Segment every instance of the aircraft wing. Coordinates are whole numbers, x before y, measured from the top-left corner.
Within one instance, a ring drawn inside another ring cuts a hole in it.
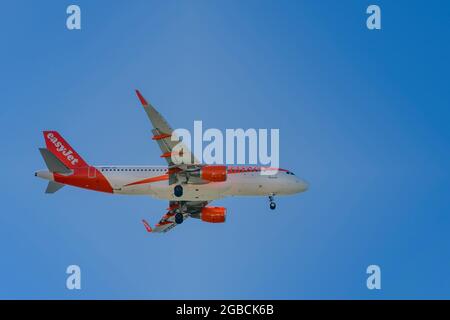
[[[152,131],[153,135],[152,139],[156,141],[161,149],[162,153],[161,157],[165,158],[168,164],[169,168],[176,168],[181,166],[179,165],[175,165],[172,160],[172,153],[175,146],[179,143],[177,138],[175,142],[171,139],[173,132],[173,130],[161,114],[144,98],[138,90],[136,90],[136,93],[153,127]],[[178,151],[180,155],[190,160],[190,164],[199,164],[198,161],[187,147],[183,145]]]
[[[147,232],[160,233],[164,233],[169,231],[178,225],[175,221],[175,215],[178,211],[183,213],[183,219],[185,220],[190,217],[199,219],[202,208],[208,204],[208,201],[170,201],[167,213],[163,215],[159,222],[152,228],[146,220],[142,220]]]

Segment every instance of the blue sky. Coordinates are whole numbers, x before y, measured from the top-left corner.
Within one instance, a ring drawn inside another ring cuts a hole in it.
[[[195,298],[450,298],[449,136],[450,94],[448,90],[450,7],[447,1],[131,1],[65,1],[53,2],[11,1],[2,3],[0,64],[1,133],[3,137],[1,198],[4,207],[0,216],[0,298],[137,298],[142,299]],[[90,164],[163,164],[158,147],[150,138],[150,125],[133,92],[136,87],[163,113],[173,127],[191,128],[194,120],[202,120],[205,128],[280,128],[281,167],[290,169],[311,183],[308,193],[277,199],[277,211],[271,212],[266,198],[231,198],[215,202],[228,208],[228,221],[221,225],[210,225],[193,219],[165,235],[148,235],[139,221],[143,218],[156,223],[168,204],[151,198],[114,196],[66,187],[54,195],[44,195],[46,183],[33,176],[34,171],[45,167],[37,148],[44,145],[42,130],[58,130]],[[82,10],[82,31],[68,31],[65,26],[66,7],[75,2]],[[377,3],[382,9],[382,31],[369,31],[365,25],[367,5]],[[78,264],[82,271],[82,291],[69,291],[65,287],[67,265]],[[373,292],[366,288],[366,267],[372,263],[381,266],[382,290]]]

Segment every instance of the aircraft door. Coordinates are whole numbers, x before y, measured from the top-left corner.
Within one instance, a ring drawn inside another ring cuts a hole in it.
[[[88,169],[88,178],[96,178],[96,168],[92,166],[89,166]]]

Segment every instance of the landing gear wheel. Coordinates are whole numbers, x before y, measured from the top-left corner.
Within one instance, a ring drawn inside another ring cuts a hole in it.
[[[183,214],[179,212],[177,214],[176,212],[175,219],[176,224],[180,224],[183,223]]]
[[[177,197],[181,197],[183,194],[183,187],[180,185],[176,185],[174,188],[174,195]]]
[[[276,207],[276,203],[274,201],[274,194],[270,195],[269,194],[270,208],[272,210],[274,210]]]

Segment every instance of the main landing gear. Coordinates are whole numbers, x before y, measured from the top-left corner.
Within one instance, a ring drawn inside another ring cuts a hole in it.
[[[184,218],[182,213],[180,212],[179,212],[175,214],[175,220],[176,224],[181,224],[183,222]]]
[[[176,185],[174,188],[174,195],[177,197],[181,197],[183,194],[183,187],[180,185]]]
[[[183,212],[186,212],[186,209],[183,201],[178,201],[174,202],[170,202],[170,206],[175,208],[171,212],[175,213],[174,219],[176,224],[180,224],[183,223],[184,219],[184,215]]]
[[[276,203],[274,201],[274,196],[272,195],[269,196],[270,205],[269,205],[271,210],[274,210],[276,207]]]

